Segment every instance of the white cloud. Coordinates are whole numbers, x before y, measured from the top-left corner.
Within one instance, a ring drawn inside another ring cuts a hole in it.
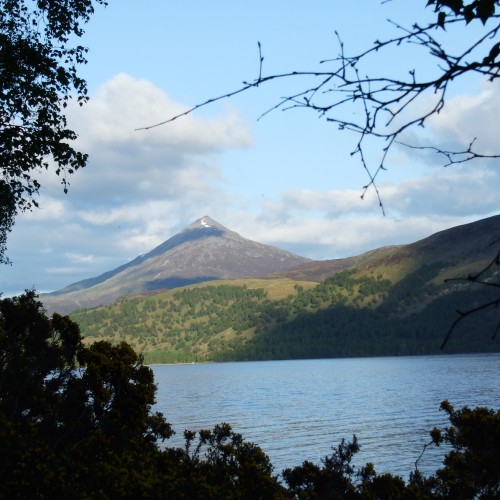
[[[388,245],[411,243],[439,231],[474,220],[474,218],[452,217],[444,217],[408,216],[403,218],[385,217],[379,212],[374,212],[361,216],[329,217],[319,214],[303,212],[292,214],[285,220],[272,220],[255,215],[243,214],[234,214],[224,223],[244,236],[254,240],[288,249],[302,255],[317,259],[339,258],[357,255],[369,250]]]
[[[400,152],[411,158],[419,160],[428,166],[442,166],[447,164],[448,160],[445,156],[434,150],[424,148],[432,147],[447,151],[463,152],[473,143],[472,150],[478,154],[487,155],[500,155],[500,149],[498,139],[498,117],[500,113],[500,86],[494,82],[484,81],[478,94],[474,95],[461,94],[446,100],[444,108],[437,114],[432,115],[427,121],[425,129],[415,128],[405,131],[400,142],[425,149],[400,148]],[[499,169],[500,159],[474,160],[484,167],[492,169]],[[454,157],[459,160],[464,157]]]
[[[102,86],[85,107],[71,110],[69,122],[79,134],[77,147],[89,154],[88,166],[69,178],[71,203],[86,206],[118,206],[142,200],[160,200],[180,198],[187,194],[193,199],[205,198],[212,189],[214,181],[220,178],[219,170],[213,158],[218,153],[230,148],[247,148],[251,143],[251,135],[248,127],[234,111],[228,110],[225,115],[203,120],[190,115],[164,126],[146,130],[135,130],[141,126],[158,122],[185,110],[186,106],[174,102],[161,90],[145,80],[138,80],[121,73]],[[61,192],[60,180],[53,175],[44,177],[44,190],[54,196]]]
[[[450,216],[469,216],[479,214],[487,214],[498,210],[498,193],[500,189],[500,172],[486,168],[478,164],[471,163],[464,167],[457,166],[444,168],[434,174],[403,182],[398,185],[382,185],[381,190],[383,200],[389,211],[394,211],[404,216],[425,216],[429,217]]]
[[[94,255],[83,255],[81,254],[68,252],[64,255],[69,261],[80,264],[89,264],[94,263],[96,259]]]
[[[429,121],[433,131],[441,137],[448,137],[466,148],[477,137],[474,148],[485,154],[500,154],[498,138],[498,118],[500,111],[500,87],[496,84],[485,80],[480,94],[474,96],[466,95],[460,95],[449,100],[440,114],[433,116]]]
[[[48,267],[44,269],[48,273],[60,275],[73,275],[82,271],[81,267],[62,266],[64,267]]]
[[[112,144],[119,144],[126,148],[114,151],[118,156],[131,151],[162,156],[162,151],[173,150],[174,155],[178,152],[185,154],[187,148],[196,152],[210,152],[225,148],[250,146],[251,138],[247,128],[235,112],[230,112],[222,117],[202,120],[190,115],[177,120],[168,126],[157,127],[146,131],[137,129],[158,123],[186,111],[189,107],[170,100],[164,91],[145,80],[139,80],[125,74],[120,74],[101,86],[92,99],[83,109],[83,114],[78,109],[78,129],[85,145],[95,147],[96,144],[106,144],[106,150]]]
[[[63,217],[67,208],[66,204],[63,201],[54,199],[48,196],[44,197],[43,205],[36,209],[36,208],[31,211],[21,212],[18,217],[18,220],[28,219],[31,221],[36,221],[40,222],[45,221],[49,221]]]
[[[363,199],[361,197],[362,189],[347,189],[345,190],[332,190],[324,192],[315,192],[311,190],[297,190],[285,192],[283,196],[283,200],[286,205],[293,207],[294,210],[319,211],[329,214],[334,217],[355,213],[372,213],[377,210],[377,201],[373,191],[369,190]]]
[[[396,183],[382,183],[378,185],[379,192],[383,206],[388,218],[439,217],[465,217],[491,213],[498,210],[498,193],[500,189],[500,172],[477,164],[472,163],[465,166],[443,168],[435,173]],[[293,218],[295,214],[309,214],[322,217],[328,220],[362,218],[383,215],[374,189],[370,188],[361,200],[362,189],[354,190],[350,189],[325,191],[301,190],[286,191],[279,200],[265,200],[262,205],[263,214],[260,219],[269,225],[275,222],[286,223]]]

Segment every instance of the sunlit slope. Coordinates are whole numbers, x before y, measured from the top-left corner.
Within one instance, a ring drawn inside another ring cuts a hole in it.
[[[438,262],[442,264],[442,268],[436,277],[436,281],[461,275],[465,276],[480,269],[495,257],[500,241],[500,216],[496,216],[459,226],[439,232],[412,244],[385,247],[373,250],[361,255],[347,258],[322,261],[311,261],[274,275],[294,279],[321,281],[340,271],[357,267],[360,273],[373,272],[389,279],[394,283],[401,280],[409,273],[424,265],[430,265]]]
[[[499,339],[491,339],[499,318],[497,309],[469,318],[460,324],[442,352],[439,347],[456,316],[456,310],[466,310],[488,301],[498,293],[496,288],[485,286],[469,286],[460,281],[443,281],[448,277],[472,270],[478,270],[495,256],[495,247],[490,244],[500,232],[500,218],[496,217],[436,234],[412,245],[380,249],[356,261],[357,266],[337,272],[322,282],[284,278],[215,281],[146,296],[142,295],[123,298],[116,305],[76,312],[71,316],[80,324],[88,342],[100,339],[125,340],[144,353],[148,362],[179,362],[264,359],[312,358],[321,357],[420,354],[447,352],[470,352],[495,351],[500,349]],[[311,278],[306,269],[314,265],[317,273],[317,262],[302,266],[301,276]]]

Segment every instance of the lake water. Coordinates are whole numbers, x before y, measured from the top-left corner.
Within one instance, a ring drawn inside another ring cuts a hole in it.
[[[227,422],[247,440],[257,443],[269,456],[278,474],[283,468],[299,465],[305,458],[316,463],[344,438],[349,439],[356,433],[362,450],[353,460],[359,466],[371,460],[378,472],[391,472],[407,478],[422,450],[425,443],[430,441],[429,432],[434,426],[442,427],[447,424],[446,414],[439,410],[440,401],[448,399],[455,408],[479,406],[500,408],[500,354],[475,355],[400,357],[279,361],[153,366],[158,389],[156,409],[162,412],[177,434],[170,441],[170,445],[182,446],[183,429],[196,430],[213,427],[216,423]],[[443,449],[430,447],[419,463],[420,469],[429,474],[442,464]]]

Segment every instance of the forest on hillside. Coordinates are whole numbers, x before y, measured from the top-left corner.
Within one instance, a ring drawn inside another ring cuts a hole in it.
[[[498,339],[492,338],[497,320],[494,311],[466,319],[458,325],[442,352],[441,345],[459,310],[489,300],[492,291],[487,287],[435,282],[435,278],[441,268],[440,262],[421,267],[395,284],[379,275],[359,273],[356,269],[340,272],[311,288],[296,283],[289,295],[279,298],[271,297],[265,286],[252,288],[243,283],[224,283],[199,285],[150,296],[124,297],[114,305],[78,311],[70,315],[79,325],[88,342],[97,340],[126,341],[144,354],[148,363],[162,363],[368,356],[498,351],[500,347]]]

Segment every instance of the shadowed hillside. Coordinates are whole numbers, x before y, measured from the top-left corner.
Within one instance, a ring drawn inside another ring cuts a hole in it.
[[[467,270],[478,269],[493,257],[492,235],[500,232],[500,216],[441,232],[411,245],[383,248],[353,259],[309,263],[284,274],[292,276],[310,277],[347,262],[358,265],[338,272],[319,283],[287,278],[277,278],[215,281],[147,295],[123,297],[116,305],[74,312],[71,317],[79,323],[88,342],[106,338],[115,342],[125,340],[144,353],[148,362],[178,362],[386,355],[428,354],[441,352],[440,346],[450,326],[457,317],[456,309],[464,310],[492,299],[498,293],[496,288],[443,280]],[[499,339],[490,339],[500,318],[497,309],[473,317],[461,323],[446,347],[446,352],[473,352],[500,350]]]

